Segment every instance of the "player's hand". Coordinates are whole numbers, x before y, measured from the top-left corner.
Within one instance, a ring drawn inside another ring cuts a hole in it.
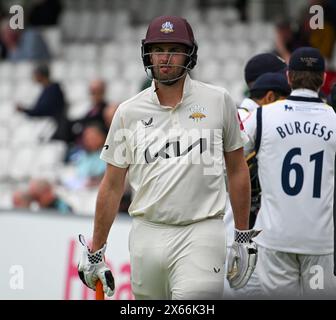
[[[227,279],[229,283],[231,288],[238,289],[244,287],[247,283],[255,268],[257,261],[257,247],[256,243],[252,241],[252,238],[258,235],[261,232],[252,229],[250,230],[239,230],[235,229],[235,239],[230,250],[228,258],[228,266]]]
[[[85,248],[82,254],[81,260],[78,265],[78,273],[80,278],[84,284],[93,290],[95,290],[95,286],[98,279],[102,282],[104,291],[106,295],[111,297],[114,293],[115,287],[114,278],[111,271],[107,266],[104,260],[104,255],[106,248],[106,244],[100,249],[95,252],[91,253],[84,239],[83,235],[79,235],[79,240]]]

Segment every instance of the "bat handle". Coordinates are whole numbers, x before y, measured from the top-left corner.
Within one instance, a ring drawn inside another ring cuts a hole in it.
[[[104,296],[103,285],[101,281],[99,279],[96,283],[96,293],[95,291],[96,296],[96,300],[104,300]]]

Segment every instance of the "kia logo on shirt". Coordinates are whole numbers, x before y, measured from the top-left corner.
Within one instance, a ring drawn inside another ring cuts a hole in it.
[[[149,146],[145,151],[145,155],[144,153],[146,163],[152,163],[159,158],[166,159],[177,157],[184,156],[189,153],[192,149],[197,148],[199,145],[200,154],[207,150],[207,142],[205,138],[201,138],[195,142],[189,146],[188,145],[187,149],[182,152],[181,151],[180,141],[168,142],[157,152],[152,156],[149,150]],[[170,148],[169,153],[168,152],[168,148],[169,150]]]

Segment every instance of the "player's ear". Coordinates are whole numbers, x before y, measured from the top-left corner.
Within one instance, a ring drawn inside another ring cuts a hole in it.
[[[273,102],[277,99],[275,99],[275,95],[273,91],[271,91],[271,90],[267,92],[265,98],[266,102],[265,100],[265,104],[268,104]]]

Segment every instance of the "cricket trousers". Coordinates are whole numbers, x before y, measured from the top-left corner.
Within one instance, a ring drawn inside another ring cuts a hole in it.
[[[142,300],[146,299],[177,300],[222,299],[223,295],[224,265],[226,253],[226,240],[223,221],[222,217],[205,220],[184,226],[168,225],[152,223],[140,218],[133,218],[132,226],[129,237],[129,245],[131,268],[131,283],[133,293],[136,299]]]
[[[265,295],[271,298],[284,298],[288,299],[293,298],[336,299],[336,278],[333,273],[333,254],[317,255],[313,255],[290,253],[278,251],[266,248],[258,245],[258,260],[256,270],[263,290]]]

